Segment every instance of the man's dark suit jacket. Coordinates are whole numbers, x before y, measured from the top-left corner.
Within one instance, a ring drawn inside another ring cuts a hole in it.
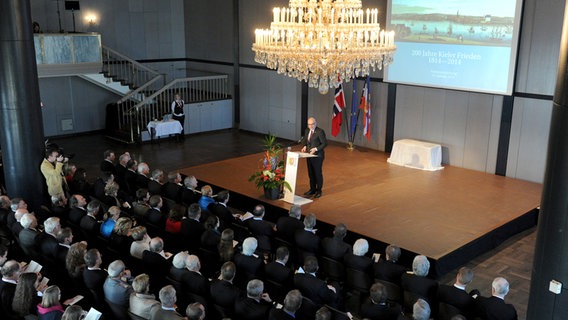
[[[102,178],[99,178],[94,182],[93,187],[93,192],[94,196],[98,199],[102,198],[105,194],[104,189],[106,185]]]
[[[272,250],[271,244],[274,231],[273,230],[274,225],[270,222],[263,220],[256,220],[253,218],[245,221],[245,225],[247,226],[249,230],[258,241],[258,250],[262,252],[271,252]]]
[[[309,253],[313,255],[317,255],[319,253],[321,240],[317,235],[310,231],[307,231],[303,229],[297,231],[295,235],[295,242],[299,249],[305,253]]]
[[[87,215],[86,215],[81,219],[80,223],[80,227],[86,234],[89,238],[90,239],[85,239],[89,242],[92,241],[96,238],[100,231],[100,225],[101,225],[96,219],[91,216]]]
[[[150,180],[148,184],[148,190],[151,195],[161,195],[162,193],[162,187],[163,185],[156,181],[152,180]]]
[[[104,297],[103,286],[105,281],[108,276],[107,272],[103,270],[91,270],[84,268],[82,276],[83,276],[83,280],[87,288],[94,291],[98,294],[102,294]]]
[[[217,216],[220,220],[220,230],[224,230],[225,228],[229,228],[232,223],[237,222],[237,221],[232,214],[232,213],[228,207],[218,202],[208,206],[209,209],[211,213]]]
[[[138,187],[139,188],[148,189],[148,185],[151,180],[150,178],[145,176],[141,174],[137,174],[136,179],[136,184]]]
[[[170,269],[169,273],[169,277],[174,280],[181,283],[185,275],[190,272],[189,270],[185,268],[179,269],[173,266]]]
[[[210,285],[209,280],[202,275],[196,272],[190,271],[184,275],[182,279],[182,286],[185,291],[198,295],[206,299],[209,297],[210,291]]]
[[[186,188],[183,188],[182,195],[182,203],[188,206],[194,203],[198,203],[198,202],[201,197],[201,193],[197,192],[197,191]]]
[[[397,320],[401,313],[402,309],[400,305],[396,303],[389,302],[385,302],[377,304],[373,303],[369,298],[365,303],[361,305],[360,313],[360,317],[362,318],[388,320]]]
[[[393,283],[400,285],[401,280],[401,276],[405,273],[406,269],[404,266],[398,264],[391,261],[382,260],[382,259],[377,262],[379,263],[374,264],[375,274],[375,278]]]
[[[327,257],[331,258],[338,261],[342,261],[345,255],[351,252],[351,246],[346,243],[341,239],[333,237],[327,237],[322,240],[322,254]]]
[[[51,261],[56,261],[56,260],[59,244],[55,237],[51,235],[44,232],[40,234],[39,238],[39,245],[41,254],[46,258]]]
[[[222,280],[217,279],[211,283],[210,288],[210,295],[214,303],[228,309],[233,310],[236,301],[241,295],[241,290],[236,286],[228,281]]]
[[[11,231],[14,237],[17,237],[19,240],[19,235],[23,228],[20,223],[16,221],[16,222],[11,225]]]
[[[150,277],[150,283],[151,291],[157,293],[163,286],[167,285],[166,281],[166,277],[171,267],[171,262],[158,253],[147,250],[143,252],[142,259],[143,265],[144,263],[143,269],[147,272]]]
[[[453,286],[443,285],[439,285],[438,290],[438,302],[442,302],[453,306],[460,310],[461,314],[469,318],[472,314],[475,301],[465,290],[462,290]]]
[[[55,261],[61,265],[65,265],[67,253],[68,253],[69,249],[68,247],[58,244]]]
[[[166,216],[162,211],[155,208],[150,208],[145,215],[146,221],[149,223],[153,224],[162,228],[165,226]]]
[[[302,273],[296,273],[294,276],[294,287],[298,289],[302,294],[310,299],[317,305],[330,304],[328,305],[335,306],[336,294],[332,290],[327,287],[327,283],[320,279],[310,274]]]
[[[170,182],[166,182],[162,187],[162,196],[175,201],[177,203],[181,202],[181,198],[182,188],[181,186],[175,183]]]
[[[115,177],[117,173],[116,171],[116,168],[113,163],[109,161],[103,160],[102,162],[101,160],[100,168],[102,172],[111,172]]]
[[[236,253],[234,257],[234,262],[236,266],[237,271],[235,279],[236,280],[236,284],[242,288],[246,287],[249,280],[255,279],[264,280],[263,269],[264,262],[260,257],[248,256],[244,255],[240,253]]]
[[[87,213],[87,211],[81,208],[76,207],[72,207],[69,213],[69,221],[74,224],[77,225],[79,225],[81,220]]]
[[[265,265],[265,278],[272,280],[281,284],[286,287],[290,287],[292,283],[292,279],[293,273],[291,269],[285,266],[278,262],[274,261]]]
[[[275,307],[274,307],[270,310],[268,320],[292,320],[297,318],[295,317],[294,317],[283,311],[283,307],[282,309],[278,309]]]
[[[408,291],[413,293],[421,297],[427,301],[431,306],[437,303],[437,291],[438,283],[434,280],[426,277],[418,276],[412,274],[404,273],[401,278],[401,283],[403,291]],[[404,308],[408,308],[409,306],[405,305]]]
[[[516,320],[518,317],[517,313],[513,305],[504,303],[504,300],[494,296],[490,297],[481,297],[481,296],[476,299],[477,315],[483,319],[490,320]]]
[[[129,169],[128,168],[125,174],[125,181],[127,186],[127,190],[130,195],[135,196],[135,194],[138,188],[137,183],[138,174],[134,171]]]
[[[366,256],[357,256],[351,253],[349,253],[344,256],[344,263],[345,267],[361,271],[367,273],[371,278],[373,275],[373,263],[372,259]]]
[[[295,235],[296,231],[305,229],[303,222],[298,219],[288,216],[283,216],[285,217],[280,217],[277,221],[276,225],[277,229],[277,236],[291,243],[295,243]]]
[[[27,255],[31,258],[37,260],[40,254],[39,245],[40,233],[34,230],[30,229],[23,229],[19,234],[19,239],[20,245]]]
[[[0,306],[0,310],[3,311],[3,314],[13,314],[12,303],[16,289],[16,284],[9,283],[4,281],[0,280],[0,301],[1,305]]]
[[[235,304],[235,314],[237,319],[250,320],[263,320],[267,319],[270,310],[273,305],[262,300],[259,302],[251,298],[245,297],[247,298],[238,299]]]
[[[191,219],[182,219],[181,230],[182,237],[184,240],[184,250],[189,250],[193,253],[197,252],[199,248],[201,241],[201,236],[205,230],[205,227],[199,222],[195,220]]]
[[[327,145],[327,140],[324,131],[320,127],[316,127],[312,136],[308,142],[308,140],[310,129],[306,128],[303,139],[300,144],[306,146],[306,152],[309,152],[310,149],[316,147],[318,151],[314,153],[323,159],[325,154],[324,150]]]

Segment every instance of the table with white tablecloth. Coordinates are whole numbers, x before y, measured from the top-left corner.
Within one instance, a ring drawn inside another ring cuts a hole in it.
[[[174,134],[180,134],[182,131],[182,127],[179,121],[175,120],[169,120],[167,121],[150,121],[147,126],[148,130],[151,134],[151,138],[171,135]]]
[[[404,139],[394,142],[390,157],[387,162],[398,165],[424,170],[433,171],[444,169],[441,165],[442,155],[442,149],[440,144],[431,143],[427,142],[409,139]]]

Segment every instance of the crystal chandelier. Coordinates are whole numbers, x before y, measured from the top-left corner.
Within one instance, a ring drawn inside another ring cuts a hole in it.
[[[368,76],[371,70],[379,69],[392,62],[395,49],[394,41],[394,32],[381,30],[378,20],[378,9],[362,9],[361,0],[289,0],[289,8],[274,8],[272,22],[269,29],[255,29],[255,41],[251,49],[255,52],[255,61],[275,70],[280,74],[284,74],[308,82],[309,87],[317,87],[321,94],[326,94],[331,87],[338,87],[341,79],[347,81],[354,77]]]

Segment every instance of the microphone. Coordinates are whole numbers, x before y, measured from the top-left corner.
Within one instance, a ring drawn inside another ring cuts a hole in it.
[[[297,140],[296,144],[300,144],[304,138],[303,135],[302,138],[301,136],[299,140]]]

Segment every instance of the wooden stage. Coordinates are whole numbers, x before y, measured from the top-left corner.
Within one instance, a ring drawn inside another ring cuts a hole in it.
[[[474,257],[495,247],[512,235],[535,225],[543,185],[450,166],[442,170],[431,172],[403,167],[387,163],[388,154],[367,149],[350,151],[336,144],[331,144],[325,151],[323,196],[313,202],[302,207],[303,214],[313,212],[317,217],[320,237],[328,236],[332,226],[340,222],[344,222],[352,233],[347,241],[363,236],[371,241],[371,250],[382,253],[386,244],[394,243],[403,248],[404,263],[409,263],[415,254],[424,254],[432,260],[437,275],[443,274],[465,263]],[[264,199],[262,190],[258,190],[247,178],[258,168],[262,153],[186,168],[180,172],[195,175],[202,185],[206,183],[213,185],[216,193],[222,188],[230,190],[232,195],[229,204],[235,206],[234,199],[247,206],[239,209],[252,211],[254,204],[261,202],[268,204],[268,209],[280,212],[267,216],[274,219],[288,210],[291,205],[281,200],[272,201]],[[306,165],[300,164],[297,194],[302,194],[309,189]]]

